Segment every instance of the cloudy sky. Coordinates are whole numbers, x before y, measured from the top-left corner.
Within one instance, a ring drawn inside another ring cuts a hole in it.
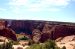
[[[17,19],[32,20],[43,20],[56,21],[71,22],[75,22],[75,0],[0,0],[0,18],[11,19]]]

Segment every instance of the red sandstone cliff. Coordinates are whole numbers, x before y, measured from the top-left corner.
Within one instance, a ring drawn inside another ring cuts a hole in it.
[[[12,40],[17,41],[17,38],[15,32],[11,29],[6,28],[2,30],[0,30],[0,36],[2,36],[12,39]]]
[[[58,27],[57,25],[53,33],[53,39],[58,39],[56,38],[63,37],[73,35],[75,35],[75,26],[68,26],[64,25],[66,26],[62,25],[59,25]]]
[[[33,20],[27,21],[22,21],[14,20],[16,21],[12,21],[11,26],[12,29],[15,30],[21,30],[22,31],[23,30],[27,33],[31,32],[31,34],[35,28],[36,29],[37,29],[41,31],[41,33],[44,33],[42,34],[41,35],[41,39],[45,39],[43,37],[46,37],[46,39],[48,38],[56,40],[54,39],[56,39],[60,37],[66,37],[64,36],[74,35],[75,33],[75,23],[69,23],[55,22],[49,22],[49,20],[47,24],[46,22],[48,21],[34,21],[36,20],[32,21]],[[49,35],[49,37],[47,37],[45,36]],[[9,21],[10,21],[10,20],[9,19]],[[32,34],[32,35],[33,35],[34,34]]]

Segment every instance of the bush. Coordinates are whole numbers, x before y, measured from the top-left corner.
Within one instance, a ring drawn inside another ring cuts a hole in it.
[[[65,45],[64,47],[63,45],[62,49],[66,49]]]
[[[17,41],[13,41],[13,45],[16,45],[21,44]]]
[[[25,37],[20,38],[20,40],[28,40],[28,38],[24,36]]]
[[[12,43],[10,41],[9,43],[5,43],[1,45],[0,44],[0,49],[12,49]]]
[[[34,44],[29,47],[25,49],[42,49],[41,45],[37,44]]]
[[[6,44],[6,49],[12,49],[12,44],[13,46],[12,42],[10,42]]]
[[[55,41],[51,40],[48,40],[42,44],[34,44],[27,48],[25,49],[59,49],[61,48],[57,47]]]
[[[56,45],[55,41],[51,40],[47,40],[45,43],[46,48],[49,49],[54,49]]]
[[[0,49],[4,48],[3,47],[3,45],[0,45]]]

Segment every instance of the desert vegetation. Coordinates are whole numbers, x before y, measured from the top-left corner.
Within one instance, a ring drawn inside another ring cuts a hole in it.
[[[54,40],[48,40],[43,43],[38,44],[34,44],[30,45],[31,46],[25,49],[66,49],[66,47],[64,46],[61,48],[57,46]]]
[[[0,49],[14,49],[12,47],[13,43],[10,41],[7,43],[3,43],[5,44],[0,45]]]

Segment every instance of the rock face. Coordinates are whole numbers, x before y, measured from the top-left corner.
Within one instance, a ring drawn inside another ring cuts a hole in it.
[[[51,37],[52,35],[51,34],[54,29],[52,28],[55,28],[51,25],[49,25],[49,22],[46,22],[44,25],[43,29],[42,30],[41,39],[40,37],[40,42],[45,42],[47,40],[53,38]]]
[[[37,29],[34,29],[33,32],[33,38],[32,38],[35,43],[38,43],[41,37],[41,31]]]
[[[61,40],[56,42],[57,46],[61,48],[64,46],[67,48],[65,49],[75,49],[75,40],[72,39],[75,39],[75,35],[70,35],[72,36],[67,36],[62,39]]]
[[[49,22],[49,21],[48,22],[47,21],[32,21],[31,19],[30,21],[24,21],[24,20],[23,21],[12,21],[12,23],[11,23],[11,28],[16,31],[16,30],[20,32],[22,31],[24,31],[25,33],[32,33],[31,35],[33,36],[36,32],[34,31],[34,34],[33,31],[35,29],[39,30],[42,33],[40,35],[41,35],[41,37],[40,40],[42,40],[43,39],[44,40],[45,36],[47,40],[47,38],[53,39],[54,40],[60,37],[65,37],[65,36],[74,35],[75,34],[75,23],[64,23],[64,22]],[[9,20],[10,21],[10,20]],[[47,23],[46,22],[47,22]],[[39,35],[38,35],[39,36]],[[36,36],[37,37],[37,36]],[[46,36],[47,36],[47,37]]]
[[[32,22],[26,21],[12,21],[11,24],[10,28],[12,28],[15,32],[16,30],[16,33],[24,32],[27,33],[31,34],[31,33],[33,26],[32,27],[33,23]]]
[[[15,32],[11,29],[7,27],[7,22],[3,20],[0,20],[0,35],[11,39],[15,41],[17,40]]]
[[[47,40],[48,39],[56,40],[58,38],[67,36],[74,35],[75,35],[75,27],[73,26],[60,25],[56,25],[52,27],[49,31],[50,32],[46,32],[48,31],[46,26],[46,29],[45,27],[43,33],[45,30],[45,33],[41,34],[41,36],[40,41],[43,42]]]
[[[0,30],[0,35],[11,39],[15,41],[17,41],[17,38],[15,32],[13,30],[6,28],[2,30]]]
[[[54,40],[60,37],[70,36],[71,35],[75,35],[75,27],[69,26],[65,26],[61,25],[63,26],[56,26],[56,27],[53,33],[53,38]]]
[[[44,42],[49,39],[50,39],[51,35],[50,37],[50,33],[43,33],[42,35],[41,33],[41,38],[38,40],[43,43]]]

